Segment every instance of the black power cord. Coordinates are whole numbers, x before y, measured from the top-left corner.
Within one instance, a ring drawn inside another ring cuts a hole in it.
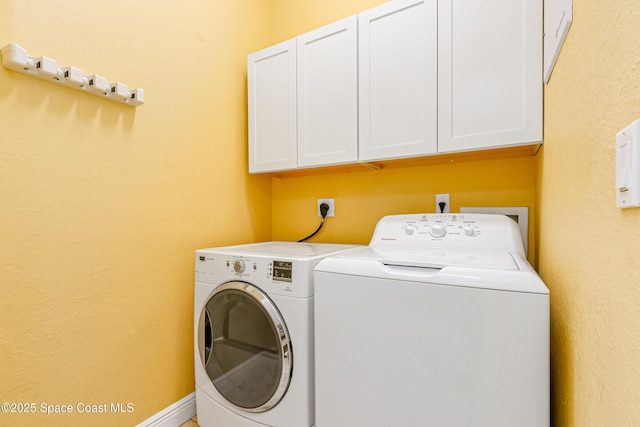
[[[329,205],[325,203],[321,203],[319,208],[320,210],[321,218],[322,216],[321,222],[319,226],[313,233],[306,237],[302,239],[298,240],[298,242],[303,242],[309,239],[314,236],[320,231],[323,226],[325,219],[329,209]]]

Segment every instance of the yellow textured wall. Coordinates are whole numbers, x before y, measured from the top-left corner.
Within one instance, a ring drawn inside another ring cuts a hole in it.
[[[199,0],[140,2],[119,0],[110,2],[0,0],[0,45],[19,43],[29,54],[50,56],[63,65],[72,65],[145,90],[147,102],[137,110],[0,68],[0,402],[36,403],[36,413],[0,413],[0,425],[47,426],[69,425],[132,426],[193,392],[193,256],[195,248],[270,239],[271,233],[271,180],[246,174],[246,53],[259,49],[270,36],[268,0],[216,1]],[[133,413],[78,414],[76,404],[108,405],[120,402],[133,404]],[[72,405],[74,413],[45,415],[40,412],[40,404]]]
[[[241,2],[159,1],[152,5],[120,0],[103,4],[56,0],[46,2],[0,0],[0,44],[19,43],[31,54],[52,56],[62,65],[73,65],[146,90],[146,105],[133,109],[0,69],[0,389],[2,402],[37,403],[37,414],[0,414],[0,424],[131,426],[192,392],[192,251],[199,247],[273,239],[295,240],[317,227],[316,198],[335,197],[337,212],[314,241],[367,242],[378,219],[385,214],[433,211],[435,192],[450,192],[453,211],[464,205],[527,205],[536,231],[529,253],[552,292],[553,421],[556,426],[636,425],[640,420],[640,273],[639,211],[614,208],[614,134],[639,116],[640,97],[640,11],[634,1],[574,0],[574,23],[545,95],[545,148],[536,158],[486,159],[432,165],[270,178],[246,175],[246,54],[373,6],[382,0],[245,0]],[[77,414],[77,403],[101,404],[133,402],[133,413]],[[76,412],[72,415],[39,413],[41,404],[71,404]]]
[[[458,212],[461,206],[529,206],[531,217],[535,211],[535,160],[533,156],[515,158],[449,162],[422,166],[384,168],[380,170],[368,170],[364,167],[359,171],[288,177],[284,175],[273,179],[273,238],[277,240],[297,240],[306,236],[315,230],[320,222],[317,216],[317,198],[335,198],[335,217],[326,219],[323,229],[311,241],[368,244],[377,222],[382,216],[394,214],[435,212],[435,194],[440,193],[450,193],[451,212]],[[532,259],[534,242],[531,238],[529,250]],[[533,217],[529,229],[533,229]]]
[[[355,14],[367,9],[386,2],[386,0],[279,0],[274,0],[273,29],[273,37],[276,42],[283,41],[332,22]]]
[[[621,210],[615,207],[615,134],[640,116],[640,8],[635,0],[608,2],[593,0],[573,0],[574,20],[564,47],[545,93],[544,155],[539,157],[539,266],[541,274],[551,290],[553,415],[556,426],[640,426],[640,292],[640,209]]]

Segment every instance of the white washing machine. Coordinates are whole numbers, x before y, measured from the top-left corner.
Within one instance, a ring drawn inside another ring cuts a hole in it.
[[[369,246],[323,260],[315,270],[315,313],[316,427],[446,426],[451,427],[549,427],[549,291],[526,260],[519,230],[514,221],[504,216],[473,214],[417,214],[389,216],[379,220]]]
[[[196,405],[199,425],[203,427],[255,427],[259,426],[308,427],[314,424],[313,383],[313,270],[321,258],[356,247],[351,245],[294,243],[290,242],[267,242],[253,244],[196,250],[194,318]]]

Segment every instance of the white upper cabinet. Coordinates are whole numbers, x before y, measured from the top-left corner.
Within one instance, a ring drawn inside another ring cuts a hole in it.
[[[395,0],[358,14],[359,34],[359,160],[364,161],[417,156],[436,153],[437,146],[437,0]]]
[[[248,60],[248,73],[249,173],[280,171],[313,166],[323,166],[356,162],[358,146],[357,111],[357,17],[353,16],[299,36],[296,38],[249,55]]]
[[[357,119],[357,17],[353,16],[297,37],[297,81],[298,167],[352,163],[357,161],[358,138]]]
[[[296,91],[296,41],[293,39],[254,53],[248,56],[248,138],[249,172],[253,173],[292,169],[297,168]]]
[[[542,143],[543,118],[542,53],[542,0],[394,0],[250,55],[248,61],[249,172],[253,173],[411,157]]]
[[[438,152],[450,152],[538,143],[542,141],[542,4],[540,0],[438,0]]]

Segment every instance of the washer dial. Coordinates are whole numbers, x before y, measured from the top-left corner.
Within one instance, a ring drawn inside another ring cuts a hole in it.
[[[431,226],[429,230],[429,234],[433,237],[437,238],[441,238],[445,236],[447,232],[446,227],[445,225],[437,224]]]

